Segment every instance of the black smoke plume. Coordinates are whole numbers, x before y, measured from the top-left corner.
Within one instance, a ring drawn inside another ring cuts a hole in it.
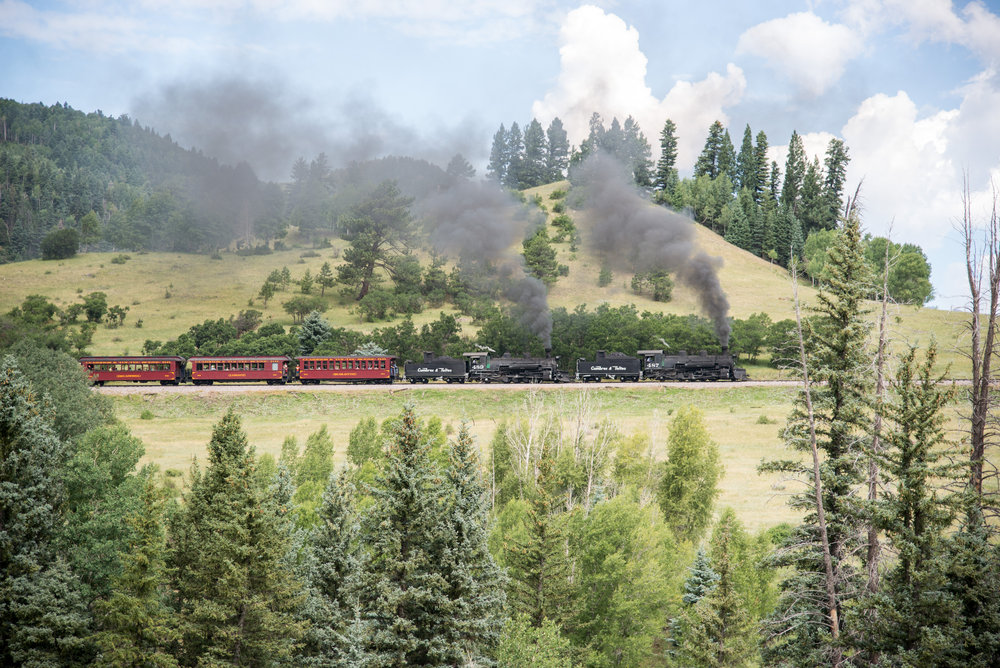
[[[728,346],[730,327],[728,319],[729,302],[716,273],[723,263],[720,258],[710,256],[697,248],[694,241],[695,229],[693,220],[664,208],[651,205],[632,185],[623,166],[613,158],[602,152],[590,156],[573,176],[575,183],[584,187],[593,227],[586,236],[595,251],[622,270],[641,272],[657,270],[672,272],[678,280],[694,290],[705,313],[710,317],[722,346]]]
[[[424,220],[424,227],[434,248],[443,253],[457,255],[463,268],[472,270],[466,274],[476,292],[488,294],[498,289],[504,297],[514,303],[522,321],[532,332],[541,338],[546,348],[551,348],[552,319],[547,300],[547,288],[540,280],[525,273],[523,257],[512,248],[539,222],[526,215],[516,200],[492,182],[475,182],[458,178],[449,186],[430,195],[415,206],[415,213]]]

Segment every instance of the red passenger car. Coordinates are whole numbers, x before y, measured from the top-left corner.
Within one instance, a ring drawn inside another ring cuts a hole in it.
[[[304,384],[317,384],[323,380],[358,383],[390,383],[397,379],[399,375],[395,357],[386,355],[377,356],[306,356],[297,358],[299,380]]]
[[[79,360],[93,384],[100,386],[108,382],[158,382],[163,385],[176,385],[186,380],[185,369],[185,358],[177,356],[119,356],[117,357],[81,357]]]
[[[191,380],[196,385],[210,385],[216,382],[242,382],[265,381],[269,384],[283,384],[289,381],[291,360],[288,356],[247,356],[243,357],[200,356],[189,358]]]

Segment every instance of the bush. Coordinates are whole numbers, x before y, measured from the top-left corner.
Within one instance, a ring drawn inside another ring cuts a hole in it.
[[[125,264],[130,258],[130,256],[126,254],[120,254],[112,258],[110,262],[113,264]]]
[[[554,190],[549,196],[549,199],[556,200],[564,198],[566,194],[566,191],[561,189]]]
[[[65,228],[50,232],[44,237],[41,243],[42,260],[56,260],[69,258],[75,256],[78,250],[80,242],[80,235],[77,230],[70,228]]]
[[[154,419],[154,415],[150,409],[144,409],[140,415],[140,420],[150,420]]]

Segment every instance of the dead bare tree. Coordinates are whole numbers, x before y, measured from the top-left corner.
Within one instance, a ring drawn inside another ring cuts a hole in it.
[[[1000,296],[1000,226],[997,207],[998,193],[994,184],[991,216],[982,232],[984,247],[978,247],[968,176],[964,178],[963,213],[960,230],[963,236],[970,293],[970,354],[972,367],[972,381],[968,392],[971,410],[969,441],[970,475],[969,484],[979,511],[984,511],[990,505],[984,501],[983,482],[990,436],[987,427],[989,422],[992,400],[991,394],[992,362],[997,353],[998,300]],[[983,300],[988,301],[987,311],[983,311]]]

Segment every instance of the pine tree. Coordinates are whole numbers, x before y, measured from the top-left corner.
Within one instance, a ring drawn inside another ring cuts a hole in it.
[[[304,609],[304,616],[310,623],[295,659],[302,666],[355,666],[357,658],[353,653],[364,647],[366,632],[360,617],[360,591],[362,563],[358,538],[359,528],[354,502],[354,488],[343,475],[331,474],[319,512],[319,523],[313,534],[307,579],[307,599]]]
[[[501,183],[505,182],[509,160],[507,153],[507,133],[502,123],[500,127],[494,135],[492,144],[486,173],[487,177]]]
[[[465,663],[473,665],[482,665],[494,652],[500,640],[506,606],[505,577],[488,550],[488,528],[490,505],[483,482],[478,455],[467,424],[463,422],[449,452],[448,480],[453,496],[447,518],[452,528],[446,548],[444,562],[444,574],[449,586],[448,593],[453,605],[454,625],[452,642],[460,647]]]
[[[736,152],[730,135],[728,129],[724,129],[718,160],[718,176],[726,175],[732,184],[736,176]]]
[[[5,356],[0,364],[0,523],[0,665],[76,665],[86,663],[90,655],[87,643],[89,617],[79,581],[62,558],[56,558],[55,541],[65,490],[60,476],[70,452],[56,434],[51,406],[39,399],[19,368],[14,356]]]
[[[167,668],[178,665],[176,659],[167,651],[179,638],[173,613],[166,604],[165,534],[163,524],[163,493],[158,489],[150,476],[146,475],[144,483],[141,510],[131,518],[134,536],[130,550],[122,556],[122,571],[115,581],[109,599],[96,602],[96,614],[100,630],[95,636],[100,652],[95,666],[152,666]]]
[[[644,188],[653,185],[653,169],[651,159],[651,149],[649,143],[634,118],[630,115],[626,120],[622,129],[624,154],[620,156],[623,162],[630,167],[634,182],[639,186]]]
[[[743,208],[737,201],[727,205],[731,218],[726,228],[725,239],[726,241],[742,249],[747,250],[751,249],[751,233],[750,226]]]
[[[552,498],[547,487],[551,482],[553,462],[551,454],[546,448],[536,465],[538,473],[530,499],[525,520],[527,536],[522,540],[511,540],[504,543],[505,560],[510,578],[508,599],[513,613],[525,614],[534,628],[542,628],[547,620],[562,625],[569,614],[568,604],[571,594],[569,577],[570,567],[561,517],[557,509],[558,501]]]
[[[857,588],[851,582],[858,576],[851,561],[861,538],[862,510],[856,496],[866,468],[864,456],[869,418],[868,398],[870,393],[868,338],[871,325],[865,320],[865,300],[870,280],[861,240],[859,219],[852,211],[829,254],[831,275],[827,289],[820,293],[808,336],[810,351],[806,366],[811,384],[801,392],[784,435],[792,448],[807,449],[812,447],[811,431],[815,431],[815,446],[825,454],[820,471],[822,498],[832,569],[835,611],[831,611],[812,594],[827,587],[824,560],[819,551],[820,530],[814,484],[809,483],[809,491],[792,498],[792,505],[806,511],[805,521],[791,533],[777,563],[796,566],[797,570],[782,583],[782,599],[771,622],[772,640],[764,662],[786,660],[795,663],[826,663],[842,650],[821,630],[835,620],[839,631],[843,631],[843,605]],[[806,473],[800,462],[772,462],[761,469]]]
[[[737,156],[736,163],[736,174],[734,180],[734,187],[738,190],[743,188],[747,188],[752,192],[756,189],[757,167],[757,157],[753,145],[753,135],[749,124],[746,124],[740,151]]]
[[[785,167],[785,177],[781,192],[781,203],[795,215],[800,216],[803,182],[806,174],[807,164],[802,138],[793,130],[789,144]]]
[[[321,312],[314,310],[309,313],[303,320],[297,334],[297,338],[299,343],[299,352],[303,355],[309,355],[322,343],[332,336],[333,331],[330,325],[323,316]]]
[[[521,189],[535,187],[548,182],[548,174],[547,163],[548,149],[545,132],[537,119],[532,119],[524,132],[524,155],[518,188]]]
[[[759,131],[756,136],[756,144],[754,148],[756,173],[754,179],[754,186],[753,191],[755,203],[762,206],[766,198],[768,187],[768,181],[770,174],[770,169],[767,156],[768,146],[768,142],[767,137],[764,131]]]
[[[824,163],[826,176],[823,185],[823,195],[825,212],[822,225],[827,229],[834,229],[843,205],[843,190],[846,179],[846,171],[850,158],[843,140],[835,138],[829,142]]]
[[[717,577],[713,587],[690,608],[683,638],[681,656],[687,659],[692,665],[725,668],[748,665],[756,653],[756,638],[752,620],[736,587],[733,538],[735,516],[731,513],[723,516],[713,535],[714,553],[712,568]]]
[[[676,165],[678,146],[678,139],[676,135],[676,125],[671,119],[667,119],[661,132],[660,139],[661,154],[657,163],[655,183],[654,184],[656,189],[666,194],[668,198],[673,195],[679,181]]]
[[[336,281],[329,262],[324,262],[315,280],[315,282],[321,287],[321,296],[325,296],[325,289],[332,287],[336,282]]]
[[[694,605],[715,589],[719,580],[719,574],[713,569],[707,553],[703,547],[699,547],[693,565],[688,569],[690,574],[684,584],[684,594],[681,600],[687,605]]]
[[[363,522],[362,540],[369,545],[369,558],[362,577],[362,603],[363,619],[371,630],[369,641],[370,666],[452,665],[461,662],[463,648],[449,641],[456,635],[454,605],[449,596],[449,585],[441,569],[444,548],[452,538],[443,510],[445,488],[440,474],[430,460],[428,444],[411,404],[407,404],[395,429],[395,438],[384,469],[372,490],[375,500]]]
[[[861,650],[891,665],[925,665],[949,663],[959,665],[962,661],[960,601],[954,596],[946,594],[947,582],[946,534],[955,518],[957,507],[947,495],[942,499],[935,488],[939,481],[955,480],[960,474],[960,464],[945,461],[944,409],[954,396],[954,389],[941,387],[941,378],[932,375],[937,351],[932,344],[923,363],[918,365],[914,348],[904,356],[891,387],[892,399],[886,406],[889,427],[883,448],[876,455],[881,472],[895,482],[880,495],[874,515],[876,527],[883,532],[897,558],[883,578],[881,590],[862,601],[861,609],[872,612],[857,621],[861,630],[856,634]]]
[[[507,169],[502,183],[506,187],[512,189],[519,189],[524,179],[525,157],[525,147],[523,134],[517,122],[513,122],[510,129],[506,134],[505,145],[505,155],[507,159]]]
[[[833,229],[837,226],[828,227],[824,226],[830,222],[826,214],[826,204],[824,200],[822,182],[823,178],[819,158],[815,158],[806,168],[801,191],[799,211],[799,217],[802,223],[804,237],[814,230]]]
[[[304,628],[292,615],[301,602],[300,589],[287,560],[290,538],[285,510],[279,507],[255,475],[254,449],[249,445],[238,416],[231,410],[215,425],[209,447],[209,465],[204,473],[194,466],[191,486],[183,508],[171,521],[169,556],[183,637],[181,663],[229,663],[237,665],[254,665],[280,661],[290,656],[293,644]]]
[[[567,134],[560,119],[556,116],[551,122],[546,132],[548,151],[546,162],[549,182],[561,180],[565,177],[565,171],[568,165],[570,146]]]
[[[710,126],[708,135],[702,152],[697,159],[694,169],[694,177],[706,175],[713,179],[720,175],[720,159],[723,149],[723,139],[724,129],[721,122],[717,120]]]

